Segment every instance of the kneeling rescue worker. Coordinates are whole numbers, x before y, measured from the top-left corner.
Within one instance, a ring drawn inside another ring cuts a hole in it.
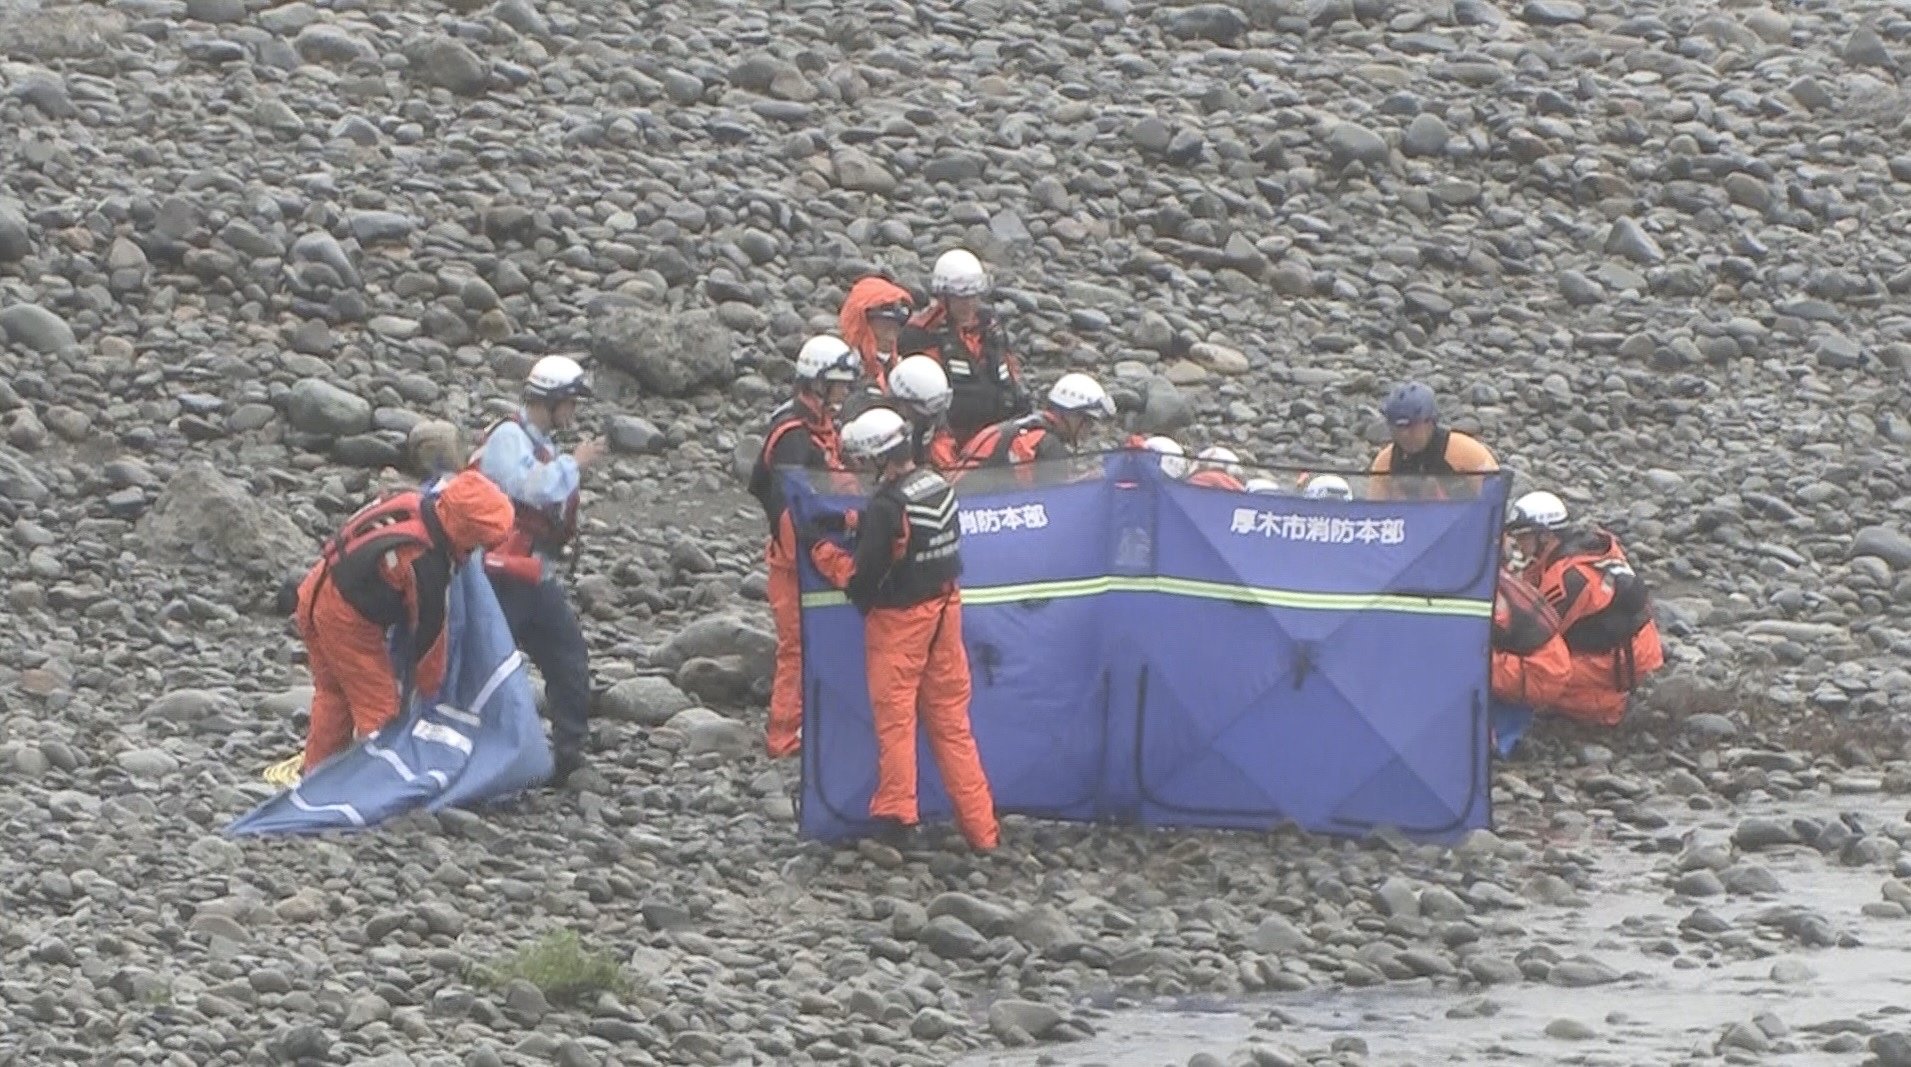
[[[1516,500],[1506,527],[1519,575],[1538,588],[1558,616],[1560,630],[1571,659],[1571,672],[1557,697],[1544,708],[1590,724],[1612,726],[1622,721],[1637,681],[1664,665],[1663,652],[1646,583],[1632,568],[1617,537],[1601,527],[1572,527],[1564,502],[1551,492],[1531,492]]]
[[[844,591],[865,618],[865,651],[879,762],[877,786],[870,803],[870,817],[904,831],[918,823],[917,720],[920,713],[930,749],[952,801],[958,828],[973,849],[992,852],[1000,839],[993,798],[970,727],[971,678],[962,635],[958,506],[952,486],[935,471],[914,464],[907,422],[895,410],[876,408],[864,413],[842,430],[844,455],[872,469],[878,485],[860,512],[819,517],[811,532],[855,528],[855,555],[830,541],[817,539],[811,555],[820,573]]]
[[[796,556],[797,544],[778,468],[797,467],[817,471],[843,471],[837,432],[837,412],[860,376],[860,358],[840,338],[823,334],[806,340],[796,359],[793,396],[771,414],[770,425],[752,471],[749,489],[764,509],[769,528],[766,556],[768,591],[776,633],[776,650],[766,740],[768,756],[781,759],[798,752],[802,717],[802,652],[800,631],[801,605]]]
[[[1103,387],[1091,376],[1073,371],[1060,377],[1048,392],[1043,411],[990,425],[973,436],[961,451],[956,465],[963,470],[1029,464],[1044,460],[1068,458],[1081,443],[1090,425],[1115,416],[1115,405]],[[1016,472],[1025,483],[1034,479],[1028,467]]]
[[[373,734],[400,714],[401,675],[409,675],[409,690],[427,698],[438,693],[446,666],[446,630],[451,576],[475,548],[494,549],[512,533],[513,510],[510,500],[485,476],[469,471],[456,474],[432,492],[412,490],[387,496],[352,515],[325,547],[299,586],[294,621],[306,647],[313,694],[301,773],[307,773],[358,738]],[[410,660],[402,672],[394,667],[386,632],[395,626],[405,631],[404,647]]]
[[[1515,573],[1502,568],[1497,582],[1491,628],[1490,689],[1494,698],[1531,709],[1557,707],[1572,672],[1571,657],[1560,628],[1558,616],[1539,589]]]
[[[559,451],[551,435],[574,424],[579,401],[592,395],[583,368],[569,357],[554,355],[537,360],[525,378],[519,411],[486,429],[468,463],[502,489],[514,504],[516,517],[512,538],[485,558],[486,571],[516,644],[533,663],[545,681],[554,763],[551,785],[560,786],[583,765],[588,742],[591,689],[588,647],[557,564],[576,535],[582,473],[604,456],[605,446],[599,438],[582,441],[568,457]]]

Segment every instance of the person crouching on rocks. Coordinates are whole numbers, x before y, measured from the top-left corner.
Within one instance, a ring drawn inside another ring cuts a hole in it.
[[[1638,681],[1664,665],[1664,655],[1646,582],[1633,569],[1617,537],[1605,528],[1571,525],[1566,507],[1556,494],[1541,491],[1525,494],[1514,503],[1504,529],[1510,543],[1508,554],[1518,575],[1537,587],[1556,614],[1571,661],[1571,672],[1555,697],[1541,708],[1592,725],[1615,726],[1623,719]]]
[[[776,632],[776,647],[765,749],[773,760],[797,753],[803,716],[802,689],[801,603],[797,566],[797,538],[788,512],[779,467],[841,472],[844,468],[837,446],[837,413],[861,376],[859,358],[843,339],[823,334],[806,340],[796,359],[793,396],[774,411],[751,474],[749,490],[763,507],[770,529],[765,551],[768,574],[767,592]],[[843,488],[854,487],[854,478],[847,478]]]
[[[555,766],[550,785],[560,786],[583,765],[588,741],[591,688],[588,646],[556,565],[575,537],[582,475],[606,453],[601,438],[584,439],[569,456],[559,452],[551,434],[574,424],[578,403],[592,394],[582,367],[571,358],[553,355],[537,360],[526,377],[519,411],[486,429],[469,461],[469,469],[481,472],[509,496],[516,511],[511,539],[484,559],[487,573],[514,640],[544,678]]]
[[[1502,755],[1509,754],[1540,708],[1556,706],[1568,687],[1572,671],[1571,655],[1561,631],[1559,617],[1540,590],[1511,570],[1502,568],[1496,585],[1490,644],[1490,691],[1494,704],[1492,711],[1493,742]]]
[[[433,491],[412,490],[385,497],[354,514],[328,543],[299,586],[294,620],[306,650],[314,690],[300,774],[306,774],[358,738],[375,733],[401,713],[401,675],[408,675],[412,692],[430,699],[440,689],[446,665],[446,632],[451,575],[476,548],[493,549],[511,534],[513,509],[508,498],[485,477],[468,471],[449,479]],[[403,628],[409,662],[395,669],[386,636],[392,627]]]
[[[889,825],[891,837],[918,825],[917,728],[919,714],[963,837],[975,851],[993,852],[1000,840],[992,793],[971,730],[969,711],[972,683],[962,635],[960,538],[955,491],[941,475],[914,462],[908,422],[896,411],[876,407],[843,428],[844,456],[872,470],[878,485],[859,511],[820,516],[803,531],[818,571],[840,589],[864,616],[867,673],[878,751],[878,780],[869,808],[870,818]],[[851,530],[855,533],[855,553],[821,537],[824,532]]]
[[[839,312],[839,336],[859,354],[865,375],[879,392],[887,390],[889,374],[901,359],[899,342],[902,331],[913,313],[913,299],[908,290],[886,278],[872,275],[858,280],[850,289]]]

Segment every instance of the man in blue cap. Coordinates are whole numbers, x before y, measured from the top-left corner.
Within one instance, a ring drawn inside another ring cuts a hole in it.
[[[1405,476],[1373,478],[1371,496],[1377,499],[1466,499],[1478,494],[1480,479],[1463,476],[1498,471],[1498,464],[1490,450],[1477,439],[1439,424],[1436,400],[1431,387],[1416,381],[1397,386],[1385,399],[1381,408],[1390,428],[1393,440],[1379,451],[1370,468],[1373,474]]]

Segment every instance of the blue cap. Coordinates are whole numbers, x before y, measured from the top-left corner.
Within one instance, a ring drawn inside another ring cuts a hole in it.
[[[1437,407],[1433,391],[1425,384],[1418,382],[1409,382],[1396,387],[1386,398],[1382,407],[1383,415],[1391,425],[1402,426],[1424,421],[1431,421],[1437,419]]]

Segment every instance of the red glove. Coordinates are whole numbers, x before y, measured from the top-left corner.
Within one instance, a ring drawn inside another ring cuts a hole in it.
[[[526,584],[537,584],[542,579],[542,564],[538,557],[531,555],[501,555],[495,552],[487,552],[484,557],[484,567],[488,576]]]

